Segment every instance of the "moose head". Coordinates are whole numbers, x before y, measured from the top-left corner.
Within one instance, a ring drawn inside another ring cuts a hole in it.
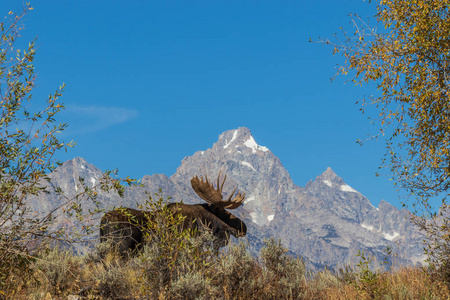
[[[243,221],[226,210],[229,209],[235,209],[242,205],[246,195],[239,193],[233,198],[237,188],[236,187],[226,200],[223,199],[223,188],[226,178],[226,174],[220,184],[220,173],[219,171],[216,187],[209,181],[206,174],[204,178],[196,176],[191,179],[191,185],[196,194],[208,203],[191,205],[180,203],[172,203],[168,205],[168,209],[174,213],[184,215],[184,220],[181,225],[183,229],[197,229],[201,231],[206,228],[211,231],[214,237],[213,246],[216,251],[220,248],[228,244],[229,238],[232,234],[236,238],[246,236],[247,228]],[[129,252],[135,252],[141,249],[144,243],[144,237],[146,233],[151,234],[151,232],[147,232],[149,227],[149,222],[154,222],[153,218],[156,212],[149,212],[128,208],[119,208],[105,214],[101,219],[100,234],[100,242],[104,242],[109,241],[116,250],[123,255]]]

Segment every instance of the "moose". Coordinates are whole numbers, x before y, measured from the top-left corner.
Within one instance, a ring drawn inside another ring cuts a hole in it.
[[[196,194],[207,203],[190,205],[181,203],[171,203],[167,206],[170,211],[176,214],[181,214],[184,218],[183,223],[181,225],[182,229],[197,229],[201,231],[204,229],[211,230],[214,237],[213,244],[214,251],[218,251],[220,247],[226,246],[232,234],[235,238],[246,236],[247,228],[243,221],[226,210],[227,209],[235,209],[242,205],[245,198],[245,194],[238,193],[233,199],[237,186],[228,198],[224,201],[222,192],[226,177],[225,175],[220,185],[220,171],[217,180],[217,189],[209,180],[205,174],[205,178],[196,176],[191,179],[191,185]],[[150,233],[148,223],[154,221],[154,212],[150,212],[128,208],[119,208],[106,213],[101,219],[100,234],[100,242],[105,242],[109,241],[116,251],[123,256],[129,253],[135,253],[143,248],[145,235]]]

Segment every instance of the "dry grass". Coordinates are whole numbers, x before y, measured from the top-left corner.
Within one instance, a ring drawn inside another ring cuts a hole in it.
[[[402,267],[395,270],[378,273],[375,280],[372,283],[371,287],[357,278],[354,282],[345,282],[329,287],[326,291],[324,299],[450,299],[447,285],[442,282],[433,281],[429,275],[424,272],[422,268],[414,267]]]
[[[394,271],[374,272],[368,281],[363,275],[361,267],[346,268],[345,272],[336,273],[326,270],[313,274],[307,271],[302,260],[286,256],[286,251],[277,240],[269,239],[258,257],[251,255],[245,242],[234,245],[218,256],[206,255],[201,262],[193,254],[192,250],[178,254],[175,267],[169,270],[158,258],[161,254],[154,248],[147,248],[140,257],[124,260],[110,254],[102,259],[94,253],[83,257],[75,256],[70,252],[54,248],[41,254],[34,264],[35,271],[34,276],[37,282],[29,280],[29,284],[21,286],[13,296],[13,299],[66,299],[70,295],[78,295],[82,299],[449,299],[449,291],[446,284],[434,280],[420,268],[400,268]]]

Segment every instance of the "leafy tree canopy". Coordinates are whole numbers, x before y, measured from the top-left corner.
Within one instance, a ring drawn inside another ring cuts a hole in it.
[[[61,242],[70,243],[81,240],[83,234],[91,233],[93,227],[89,224],[83,225],[81,233],[57,224],[57,219],[62,216],[77,217],[80,222],[84,216],[81,204],[91,200],[97,208],[99,203],[97,197],[100,192],[112,191],[123,195],[124,187],[122,183],[133,184],[135,180],[128,178],[122,179],[112,178],[116,173],[107,171],[96,186],[88,186],[81,177],[79,183],[81,189],[75,197],[66,196],[61,188],[49,184],[50,178],[47,174],[60,164],[53,158],[56,152],[73,146],[73,142],[67,143],[60,140],[59,133],[65,129],[68,124],[56,122],[56,116],[65,107],[59,100],[65,85],[63,85],[44,101],[34,101],[32,94],[36,78],[34,63],[36,50],[34,40],[24,49],[17,49],[18,40],[23,29],[21,23],[25,15],[33,9],[27,2],[19,13],[10,12],[4,21],[0,23],[0,297],[13,298],[22,284],[29,283],[28,278],[32,273],[30,265],[36,257],[36,253],[44,247],[46,243]],[[40,201],[39,196],[51,192],[57,193],[58,201],[51,211],[37,212],[30,205],[30,201]],[[99,209],[94,209],[88,213],[98,213]]]
[[[334,46],[334,53],[341,53],[345,58],[345,63],[339,68],[339,73],[346,74],[350,72],[354,74],[353,81],[360,86],[372,82],[376,84],[380,94],[363,100],[363,111],[366,104],[376,105],[380,130],[379,135],[385,135],[387,143],[387,161],[394,175],[395,181],[400,187],[417,196],[425,206],[429,209],[429,199],[438,195],[446,197],[450,186],[450,10],[450,0],[383,0],[378,3],[376,16],[380,30],[371,27],[359,17],[352,19],[355,31],[353,35],[344,34],[344,40],[337,37],[332,41],[327,39],[320,41]]]
[[[426,211],[422,216],[416,209],[411,221],[428,234],[424,250],[427,257],[429,273],[450,285],[450,216],[446,199],[449,195],[450,179],[450,0],[380,0],[378,4],[376,17],[380,30],[373,28],[356,15],[353,19],[354,34],[349,35],[343,30],[343,40],[337,34],[334,40],[325,39],[320,42],[334,45],[334,53],[341,53],[345,58],[345,62],[340,68],[338,73],[344,74],[353,73],[353,83],[360,85],[375,83],[379,93],[362,101],[364,111],[366,104],[376,108],[377,116],[374,121],[378,122],[380,130],[378,135],[386,136],[387,152],[382,165],[390,167],[396,184],[410,195],[415,196],[417,200],[414,205],[421,204],[418,209]],[[443,197],[440,213],[433,212],[430,200],[437,196]]]

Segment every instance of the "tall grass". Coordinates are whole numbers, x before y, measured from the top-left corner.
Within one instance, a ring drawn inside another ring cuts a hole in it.
[[[388,271],[373,271],[368,277],[366,264],[353,267],[347,266],[336,272],[325,270],[314,273],[308,271],[302,259],[286,255],[287,250],[274,238],[266,240],[258,256],[251,255],[246,241],[232,245],[217,255],[209,251],[195,252],[191,246],[185,252],[179,248],[175,263],[160,260],[162,253],[152,244],[147,245],[139,256],[127,259],[120,258],[112,253],[102,258],[96,252],[85,256],[75,256],[72,252],[56,248],[40,253],[33,265],[35,278],[39,284],[26,285],[15,294],[14,299],[66,299],[70,295],[76,295],[81,299],[449,299],[449,291],[445,283],[433,279],[420,268],[407,267],[393,268]],[[211,237],[200,237],[194,242],[200,245]]]

